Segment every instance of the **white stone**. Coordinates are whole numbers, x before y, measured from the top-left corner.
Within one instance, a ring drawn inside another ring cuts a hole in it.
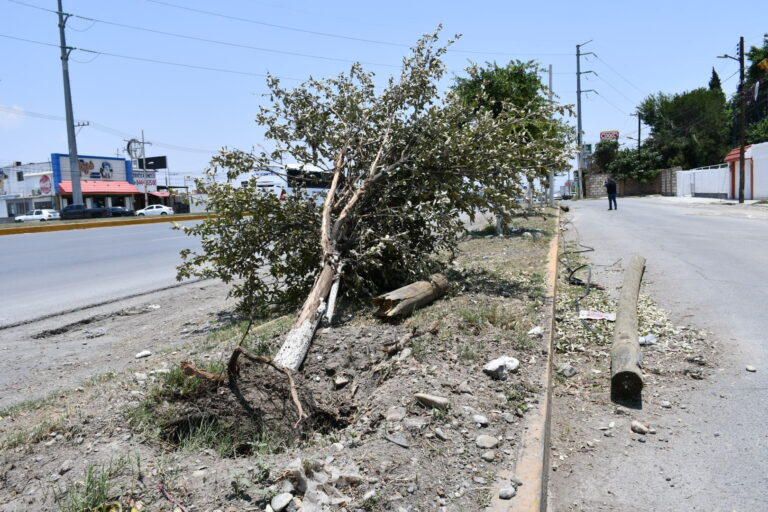
[[[516,495],[516,491],[515,487],[511,486],[505,486],[500,489],[499,494],[499,498],[503,500],[508,500],[512,498]]]
[[[147,350],[143,350],[135,355],[135,359],[139,359],[144,358],[151,356],[151,351]]]
[[[488,449],[492,449],[499,445],[499,440],[495,437],[487,435],[481,435],[476,438],[476,445],[481,448]]]
[[[428,407],[444,409],[450,407],[450,401],[446,398],[434,395],[427,394],[423,393],[418,393],[414,395],[417,400],[423,405]]]
[[[519,366],[519,360],[513,357],[507,356],[502,356],[487,363],[483,368],[484,373],[489,374],[492,378],[500,380],[506,380],[508,372],[514,372]]]
[[[289,504],[293,499],[293,495],[290,493],[281,493],[276,496],[271,500],[270,505],[275,512],[282,512]]]

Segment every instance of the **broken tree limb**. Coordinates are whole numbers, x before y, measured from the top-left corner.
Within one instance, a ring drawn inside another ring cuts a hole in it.
[[[441,274],[435,274],[430,277],[430,281],[419,281],[385,294],[379,296],[373,299],[373,303],[379,307],[376,316],[389,319],[408,316],[416,309],[432,302],[444,294],[448,286],[448,280]]]
[[[643,381],[640,366],[640,346],[638,340],[637,302],[643,273],[645,265],[645,258],[634,254],[626,271],[618,303],[611,355],[611,392],[613,397],[621,399],[638,399],[643,387]]]
[[[336,301],[340,284],[341,277],[343,272],[344,262],[342,262],[339,267],[339,269],[333,281],[328,300],[328,305],[326,310],[325,317],[326,324],[330,324],[332,321],[335,309]]]

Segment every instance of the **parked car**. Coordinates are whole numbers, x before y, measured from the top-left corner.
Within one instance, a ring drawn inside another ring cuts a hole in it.
[[[170,207],[162,205],[157,204],[155,205],[151,205],[143,209],[138,210],[135,212],[137,216],[147,216],[170,215],[174,215],[174,210]]]
[[[111,215],[114,216],[136,216],[136,211],[127,209],[125,207],[115,206],[110,207]]]
[[[16,216],[14,219],[15,222],[44,221],[51,220],[59,220],[60,216],[58,211],[49,209],[39,209],[30,211],[23,215]]]
[[[61,214],[61,219],[78,219],[91,218],[108,217],[112,215],[110,208],[100,207],[87,208],[84,204],[71,204],[62,209]]]

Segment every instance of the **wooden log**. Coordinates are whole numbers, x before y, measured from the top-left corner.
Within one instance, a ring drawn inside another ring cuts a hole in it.
[[[638,399],[643,388],[643,381],[640,366],[640,347],[638,339],[637,303],[641,281],[645,266],[645,258],[634,254],[625,273],[624,281],[621,291],[617,310],[611,354],[611,396],[620,399]]]
[[[432,302],[444,294],[448,286],[448,280],[441,274],[435,274],[430,277],[430,281],[419,281],[385,294],[379,296],[373,299],[373,303],[379,307],[376,316],[383,318],[392,318],[409,316],[417,309]]]

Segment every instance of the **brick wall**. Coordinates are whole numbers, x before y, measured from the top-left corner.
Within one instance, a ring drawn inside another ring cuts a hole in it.
[[[664,170],[660,175],[661,179],[661,194],[665,196],[676,196],[677,192],[677,171],[681,170],[680,166],[675,168],[669,169]]]
[[[632,195],[650,195],[662,193],[662,177],[660,173],[653,181],[646,183],[631,179],[625,180],[617,180],[617,192],[619,196]],[[607,197],[607,193],[604,185],[605,181],[609,178],[609,174],[586,174],[585,197]]]

